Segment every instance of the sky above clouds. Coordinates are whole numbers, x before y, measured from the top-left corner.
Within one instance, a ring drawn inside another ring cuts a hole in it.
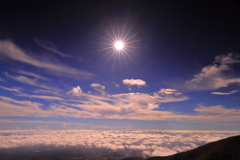
[[[138,129],[181,130],[239,130],[240,122],[240,76],[239,72],[240,68],[240,23],[238,19],[240,14],[238,1],[226,2],[205,2],[155,1],[127,1],[85,1],[57,2],[36,1],[28,3],[22,2],[5,2],[1,5],[0,20],[0,130],[27,129]],[[116,41],[124,41],[124,50],[115,50],[114,45]],[[149,156],[155,153],[148,153]]]

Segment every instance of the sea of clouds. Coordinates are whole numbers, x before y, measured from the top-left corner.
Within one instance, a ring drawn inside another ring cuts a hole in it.
[[[155,156],[165,156],[189,150],[205,144],[210,142],[237,135],[240,135],[240,131],[175,131],[143,130],[2,130],[0,133],[0,148],[27,147],[35,146],[40,145],[52,145],[57,147],[78,146],[82,146],[86,148],[104,148],[119,152],[120,150],[124,157],[125,156],[135,156],[130,154],[134,152],[138,151],[140,155],[144,157]]]

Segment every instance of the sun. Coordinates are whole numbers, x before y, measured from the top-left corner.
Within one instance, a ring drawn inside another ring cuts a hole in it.
[[[138,52],[140,47],[138,42],[143,40],[147,38],[145,36],[143,39],[140,33],[146,28],[139,28],[135,29],[136,25],[138,24],[136,20],[132,19],[123,19],[121,20],[117,18],[111,20],[111,19],[107,18],[105,22],[100,24],[101,32],[96,34],[101,37],[100,38],[98,43],[99,43],[101,48],[97,50],[94,50],[99,53],[100,53],[100,55],[99,60],[103,58],[106,59],[104,66],[109,62],[110,62],[115,65],[118,63],[114,63],[117,61],[120,66],[124,63],[128,66],[128,63],[133,62],[138,66],[136,62],[137,58],[137,56],[140,56]]]
[[[124,43],[121,41],[116,41],[114,45],[115,47],[115,49],[120,50],[124,49]]]

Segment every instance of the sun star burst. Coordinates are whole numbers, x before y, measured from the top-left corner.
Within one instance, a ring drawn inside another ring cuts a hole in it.
[[[108,19],[107,23],[104,23],[100,26],[103,30],[102,34],[96,33],[102,38],[100,44],[105,47],[103,47],[97,51],[102,54],[100,58],[107,58],[107,60],[104,66],[110,61],[116,64],[115,61],[118,61],[120,65],[121,64],[123,60],[127,66],[128,65],[129,59],[136,64],[138,64],[134,61],[136,60],[136,55],[138,55],[136,52],[139,47],[137,47],[137,43],[135,43],[144,39],[139,39],[137,35],[143,30],[143,29],[136,31],[135,27],[137,22],[133,20],[128,20],[130,19],[122,21],[118,20],[112,20]],[[136,23],[131,23],[134,22]]]

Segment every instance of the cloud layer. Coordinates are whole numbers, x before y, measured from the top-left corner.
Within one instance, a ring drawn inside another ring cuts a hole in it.
[[[44,145],[65,146],[82,146],[88,148],[106,148],[110,149],[114,151],[122,150],[123,156],[131,156],[130,154],[126,155],[126,151],[137,150],[141,156],[145,157],[152,156],[165,156],[189,150],[213,141],[240,134],[239,131],[195,131],[165,131],[153,130],[155,131],[147,130],[142,131],[140,130],[73,130],[14,130],[10,131],[6,130],[4,131],[0,131],[0,142],[1,140],[0,148],[8,148],[26,146]]]

